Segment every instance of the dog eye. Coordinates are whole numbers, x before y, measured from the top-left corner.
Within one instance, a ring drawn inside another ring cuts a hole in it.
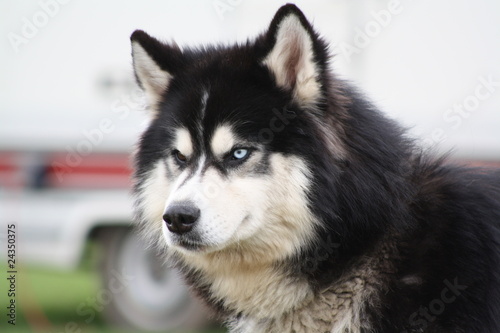
[[[187,162],[187,157],[179,151],[178,150],[174,150],[173,153],[174,156],[179,163],[183,164]]]
[[[244,158],[248,156],[249,152],[249,150],[247,149],[239,148],[241,149],[237,149],[232,152],[232,158],[238,160],[244,159]]]

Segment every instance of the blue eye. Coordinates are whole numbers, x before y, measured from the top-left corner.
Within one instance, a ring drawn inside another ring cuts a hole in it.
[[[237,149],[233,151],[232,156],[235,159],[239,160],[244,158],[248,156],[249,152],[247,149]]]

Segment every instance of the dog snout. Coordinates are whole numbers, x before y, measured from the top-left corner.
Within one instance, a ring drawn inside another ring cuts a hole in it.
[[[166,224],[169,231],[176,234],[183,234],[191,231],[200,216],[200,210],[195,206],[192,203],[186,202],[184,203],[178,203],[170,206],[166,210],[163,216],[163,219]]]

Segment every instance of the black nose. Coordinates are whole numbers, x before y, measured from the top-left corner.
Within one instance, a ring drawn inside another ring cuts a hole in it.
[[[164,220],[170,232],[178,234],[183,234],[191,231],[195,223],[198,219],[200,215],[200,210],[191,203],[179,203],[168,207],[163,216],[163,220]]]

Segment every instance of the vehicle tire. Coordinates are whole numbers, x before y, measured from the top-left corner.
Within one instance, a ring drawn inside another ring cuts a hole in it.
[[[162,331],[178,329],[196,329],[208,323],[206,315],[197,301],[190,296],[187,288],[176,270],[166,265],[163,260],[151,249],[147,249],[144,243],[134,231],[127,228],[106,228],[97,235],[103,251],[102,256],[101,274],[103,282],[103,287],[109,297],[103,298],[106,303],[104,313],[107,321],[116,326],[129,329],[138,329],[150,331]]]

